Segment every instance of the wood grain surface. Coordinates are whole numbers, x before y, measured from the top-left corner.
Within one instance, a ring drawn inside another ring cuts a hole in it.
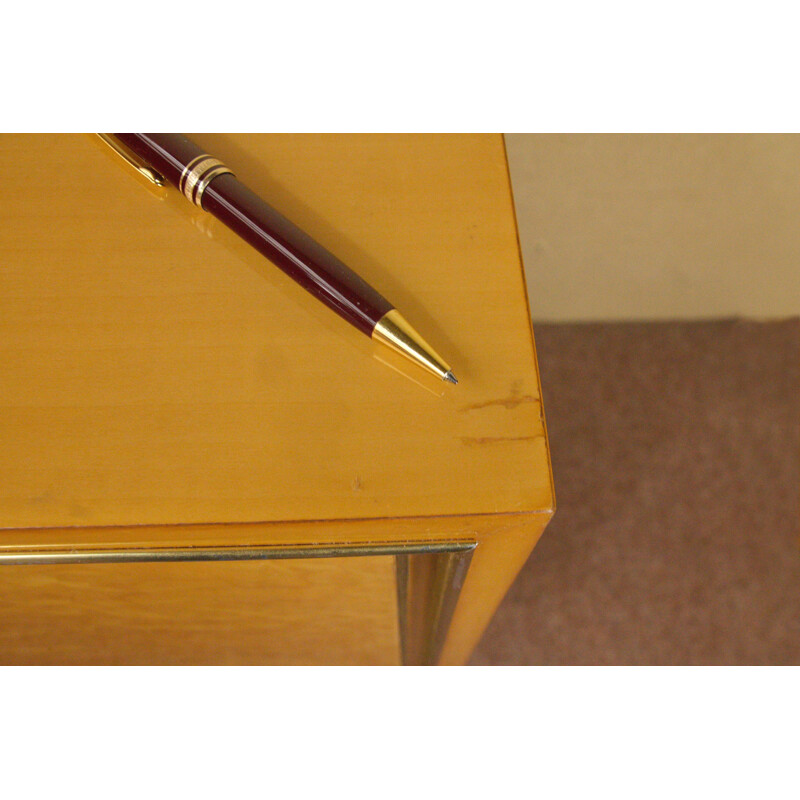
[[[499,136],[201,136],[195,139],[388,296],[451,362],[462,383],[433,394],[376,360],[372,345],[214,220],[168,188],[158,198],[98,140],[76,136],[0,136],[8,192],[0,198],[0,371],[0,442],[0,510],[4,527],[102,526],[407,516],[532,510],[552,504],[546,450],[502,141]]]

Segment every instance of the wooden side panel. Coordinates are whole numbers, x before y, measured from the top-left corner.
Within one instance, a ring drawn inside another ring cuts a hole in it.
[[[539,539],[552,516],[552,512],[496,519],[497,526],[494,530],[479,532],[469,571],[465,581],[440,660],[443,665],[457,665],[466,662],[494,613]]]
[[[5,664],[393,664],[400,663],[393,559],[388,556],[301,560],[8,566],[0,567],[0,663]]]

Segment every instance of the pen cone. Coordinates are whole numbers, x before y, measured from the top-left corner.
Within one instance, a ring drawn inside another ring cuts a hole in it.
[[[439,355],[417,332],[396,309],[392,309],[379,320],[372,334],[372,338],[379,341],[404,355],[428,371],[436,375],[441,379],[456,384],[457,380],[451,371],[449,366]]]

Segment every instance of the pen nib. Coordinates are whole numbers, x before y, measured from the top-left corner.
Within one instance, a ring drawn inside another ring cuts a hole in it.
[[[444,375],[444,380],[450,382],[454,384],[458,384],[458,381],[451,371],[449,371]]]

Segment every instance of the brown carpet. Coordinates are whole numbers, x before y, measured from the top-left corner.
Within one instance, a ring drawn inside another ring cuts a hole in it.
[[[558,506],[556,515],[501,606],[473,656],[472,664],[800,664],[800,320],[765,324],[736,321],[701,323],[535,325]]]

